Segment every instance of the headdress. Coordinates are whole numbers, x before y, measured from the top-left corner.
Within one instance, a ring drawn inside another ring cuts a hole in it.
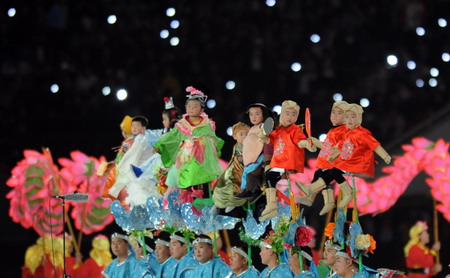
[[[120,238],[128,242],[129,244],[130,242],[128,236],[121,234],[117,233],[113,233],[111,236],[111,240],[115,238]]]
[[[280,116],[279,120],[281,125],[285,125],[284,124],[282,120],[282,115],[284,110],[290,108],[294,109],[297,113],[297,115],[298,115],[300,111],[300,107],[296,102],[289,100],[287,100],[283,102],[282,105]]]
[[[122,121],[120,125],[121,130],[128,134],[131,134],[131,126],[132,120],[133,118],[127,115],[126,115]]]
[[[342,109],[345,112],[347,110],[348,104],[346,101],[336,101],[335,103],[334,101],[332,108],[336,108],[335,107]]]
[[[364,112],[363,108],[360,105],[352,103],[353,104],[348,104],[347,109],[345,112],[350,111],[354,112],[356,114],[357,120],[357,125],[361,125],[362,121],[362,115]]]
[[[232,127],[232,135],[235,136],[239,131],[244,129],[249,130],[250,128],[249,126],[242,122],[239,122],[235,124]]]
[[[418,244],[420,241],[419,235],[423,232],[427,230],[428,230],[428,226],[426,222],[424,221],[417,221],[415,225],[410,228],[409,232],[409,236],[410,238],[404,249],[405,256],[408,256],[409,251],[412,246]]]
[[[110,252],[110,244],[109,239],[105,236],[100,234],[95,237],[92,242],[92,247],[93,247],[89,254],[92,259],[100,266],[101,266],[105,267],[109,265],[112,260],[112,256]]]
[[[197,237],[193,242],[192,245],[195,246],[197,244],[202,243],[206,243],[212,245],[213,245],[213,243],[211,239],[209,239],[201,237]]]
[[[248,255],[248,254],[241,249],[235,246],[231,248],[231,252],[234,252],[239,254],[245,258],[245,259],[249,260]]]
[[[192,100],[199,100],[201,103],[202,107],[204,107],[208,97],[201,91],[191,86],[190,86],[186,88],[186,92],[188,92],[191,94],[187,95],[186,94],[187,100],[187,101]]]
[[[164,97],[165,106],[165,110],[171,109],[175,108],[173,101],[173,98],[172,97],[168,98],[170,97]]]

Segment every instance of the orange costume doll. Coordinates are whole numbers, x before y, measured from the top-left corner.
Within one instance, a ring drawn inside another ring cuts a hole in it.
[[[410,240],[409,240],[404,249],[406,260],[406,265],[408,274],[408,278],[428,278],[437,274],[442,270],[442,265],[435,262],[435,258],[440,248],[440,242],[436,242],[431,249],[425,245],[429,243],[430,239],[426,222],[418,221],[409,231]]]

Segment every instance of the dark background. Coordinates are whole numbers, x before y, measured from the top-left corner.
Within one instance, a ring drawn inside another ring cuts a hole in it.
[[[68,157],[71,150],[80,150],[91,156],[105,155],[110,160],[115,155],[111,148],[121,143],[119,124],[124,115],[146,115],[150,120],[150,128],[160,128],[164,96],[172,96],[181,109],[184,105],[184,88],[195,82],[202,82],[210,88],[209,97],[216,100],[218,106],[206,112],[217,122],[217,134],[226,140],[222,158],[229,159],[233,142],[226,132],[250,103],[262,102],[271,107],[289,99],[311,109],[313,136],[319,136],[330,128],[329,115],[334,93],[340,92],[346,101],[358,103],[363,96],[371,101],[365,110],[363,123],[391,154],[402,154],[401,146],[416,136],[449,141],[449,64],[440,59],[443,52],[449,52],[450,27],[440,28],[436,20],[448,16],[450,1],[395,1],[379,0],[279,1],[271,8],[261,0],[235,1],[148,1],[142,0],[114,1],[98,0],[94,1],[2,0],[0,4],[0,121],[2,133],[0,137],[0,180],[4,185],[14,165],[23,158],[22,150],[49,147],[55,158]],[[403,247],[407,240],[409,227],[418,220],[432,220],[432,201],[424,175],[419,175],[391,210],[375,217],[365,216],[361,218],[363,228],[377,239],[377,251],[365,263],[372,267],[404,268]],[[2,277],[18,277],[26,248],[36,242],[37,234],[12,222],[8,215],[9,201],[4,197],[1,203],[1,240],[2,258],[7,258],[8,266],[2,269]],[[439,215],[443,265],[449,265],[449,224]],[[317,216],[322,204],[316,202],[314,207],[306,211],[308,222],[320,230],[325,218]],[[439,68],[438,85],[432,88],[428,83],[431,67]],[[121,103],[114,94],[121,88],[128,90],[128,98]],[[390,54],[396,55],[399,61],[397,67],[388,67],[386,57]],[[173,19],[165,16],[168,7],[174,7],[177,11]],[[180,38],[179,46],[171,46],[168,40],[175,35]],[[298,73],[291,70],[292,62],[301,62],[302,68]],[[236,81],[236,88],[230,91],[224,87],[228,80]],[[171,29],[169,25],[174,18],[180,21],[179,29]],[[159,35],[164,28],[170,31],[169,39],[161,39]],[[425,36],[419,37],[414,30],[420,26],[426,29]],[[118,17],[114,25],[107,24],[107,17],[112,14]],[[309,38],[314,32],[322,38],[316,45]],[[60,90],[55,95],[50,92],[51,84],[58,84]],[[418,66],[412,71],[405,66],[410,59]],[[104,85],[112,89],[110,96],[102,95]],[[423,87],[416,87],[417,78],[426,82]],[[14,17],[7,16],[10,8],[17,9]],[[1,197],[11,189],[2,185]],[[445,267],[442,276],[450,272]],[[114,224],[105,233],[115,229]]]

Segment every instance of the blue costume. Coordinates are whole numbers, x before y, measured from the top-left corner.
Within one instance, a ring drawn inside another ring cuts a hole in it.
[[[142,277],[144,273],[140,272],[143,270],[139,266],[139,261],[130,253],[126,260],[118,264],[118,258],[114,259],[107,267],[102,273],[105,277],[110,278],[127,278]]]
[[[160,270],[160,266],[159,262],[155,259],[154,253],[151,253],[146,256],[140,261],[139,262],[139,268],[144,270],[143,273],[145,273],[141,276],[136,276],[136,278],[151,278],[155,277],[156,273]],[[140,272],[142,271],[137,271]]]
[[[225,278],[230,271],[230,270],[229,266],[224,263],[221,259],[217,258],[214,258],[208,262],[203,264],[199,263],[197,267],[195,269],[193,273],[193,278]]]
[[[282,263],[271,269],[268,268],[270,267],[266,267],[261,273],[259,277],[262,278],[283,278],[294,277],[294,276],[290,270],[288,265],[283,263]]]
[[[198,264],[199,264],[197,260],[194,257],[192,253],[189,253],[186,255],[177,263],[173,277],[176,278],[190,278]]]
[[[171,257],[169,257],[166,261],[161,264],[159,270],[155,276],[157,278],[170,278],[174,277],[175,271],[178,261],[175,259]]]
[[[257,270],[252,266],[253,267],[249,268],[245,271],[238,275],[237,275],[232,272],[231,272],[225,277],[228,278],[232,278],[236,277],[243,278],[258,278],[260,274],[258,270]]]

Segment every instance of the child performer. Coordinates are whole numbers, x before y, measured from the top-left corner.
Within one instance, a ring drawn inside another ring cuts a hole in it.
[[[304,147],[311,151],[316,151],[316,147],[310,143],[300,127],[295,124],[298,118],[300,107],[296,102],[289,100],[283,102],[280,117],[280,125],[266,137],[263,138],[267,143],[270,139],[270,143],[274,145],[274,152],[270,164],[270,170],[266,171],[267,189],[266,188],[267,205],[261,215],[260,222],[277,216],[278,204],[277,206],[276,184],[282,177],[282,175],[291,172],[298,172],[302,173],[304,169],[304,156],[305,158]]]
[[[174,163],[174,167],[169,170],[166,185],[173,187],[186,188],[207,183],[215,179],[223,172],[218,159],[224,141],[216,136],[215,131],[215,122],[209,119],[204,109],[207,97],[203,92],[193,87],[187,87],[186,90],[188,92],[186,104],[186,113],[180,121],[176,123],[174,128],[163,137],[158,140],[154,146],[161,155],[162,162],[166,168],[171,167]]]
[[[316,167],[319,168],[314,174],[313,183],[320,177],[324,175],[328,170],[333,168],[333,164],[337,162],[336,160],[332,163],[328,162],[327,158],[331,153],[334,147],[342,144],[344,136],[348,129],[344,123],[344,115],[348,105],[348,103],[344,101],[338,101],[333,104],[330,116],[330,121],[332,122],[333,128],[328,131],[325,141],[323,143],[314,137],[311,137],[313,144],[321,150],[317,158]],[[333,194],[333,190],[330,185],[326,185],[326,187],[322,192],[324,200],[324,206],[319,215],[323,215],[327,213],[335,207]],[[295,198],[301,203],[308,206],[311,206],[317,194],[322,188],[311,188],[311,193],[310,197],[302,196]]]
[[[227,213],[237,206],[241,206],[247,201],[244,199],[237,199],[234,194],[243,192],[240,187],[244,166],[242,156],[243,141],[247,135],[250,128],[246,124],[239,122],[232,127],[233,138],[236,140],[236,144],[234,145],[232,157],[224,173],[220,177],[214,189],[213,199],[215,206],[222,209],[226,208],[225,212]]]
[[[342,191],[342,199],[339,204],[339,208],[346,206],[352,199],[352,189],[347,180],[343,177],[344,171],[352,173],[361,174],[365,176],[374,177],[374,152],[382,158],[387,165],[391,162],[391,157],[380,144],[372,135],[370,131],[361,126],[363,110],[362,107],[356,104],[349,104],[345,113],[345,123],[348,130],[345,134],[341,149],[336,156],[333,153],[328,156],[328,161],[333,161],[340,154],[340,160],[336,162],[331,170],[309,186],[298,183],[303,192],[308,196],[312,195],[312,190],[319,190],[325,188],[331,181],[335,180]]]

